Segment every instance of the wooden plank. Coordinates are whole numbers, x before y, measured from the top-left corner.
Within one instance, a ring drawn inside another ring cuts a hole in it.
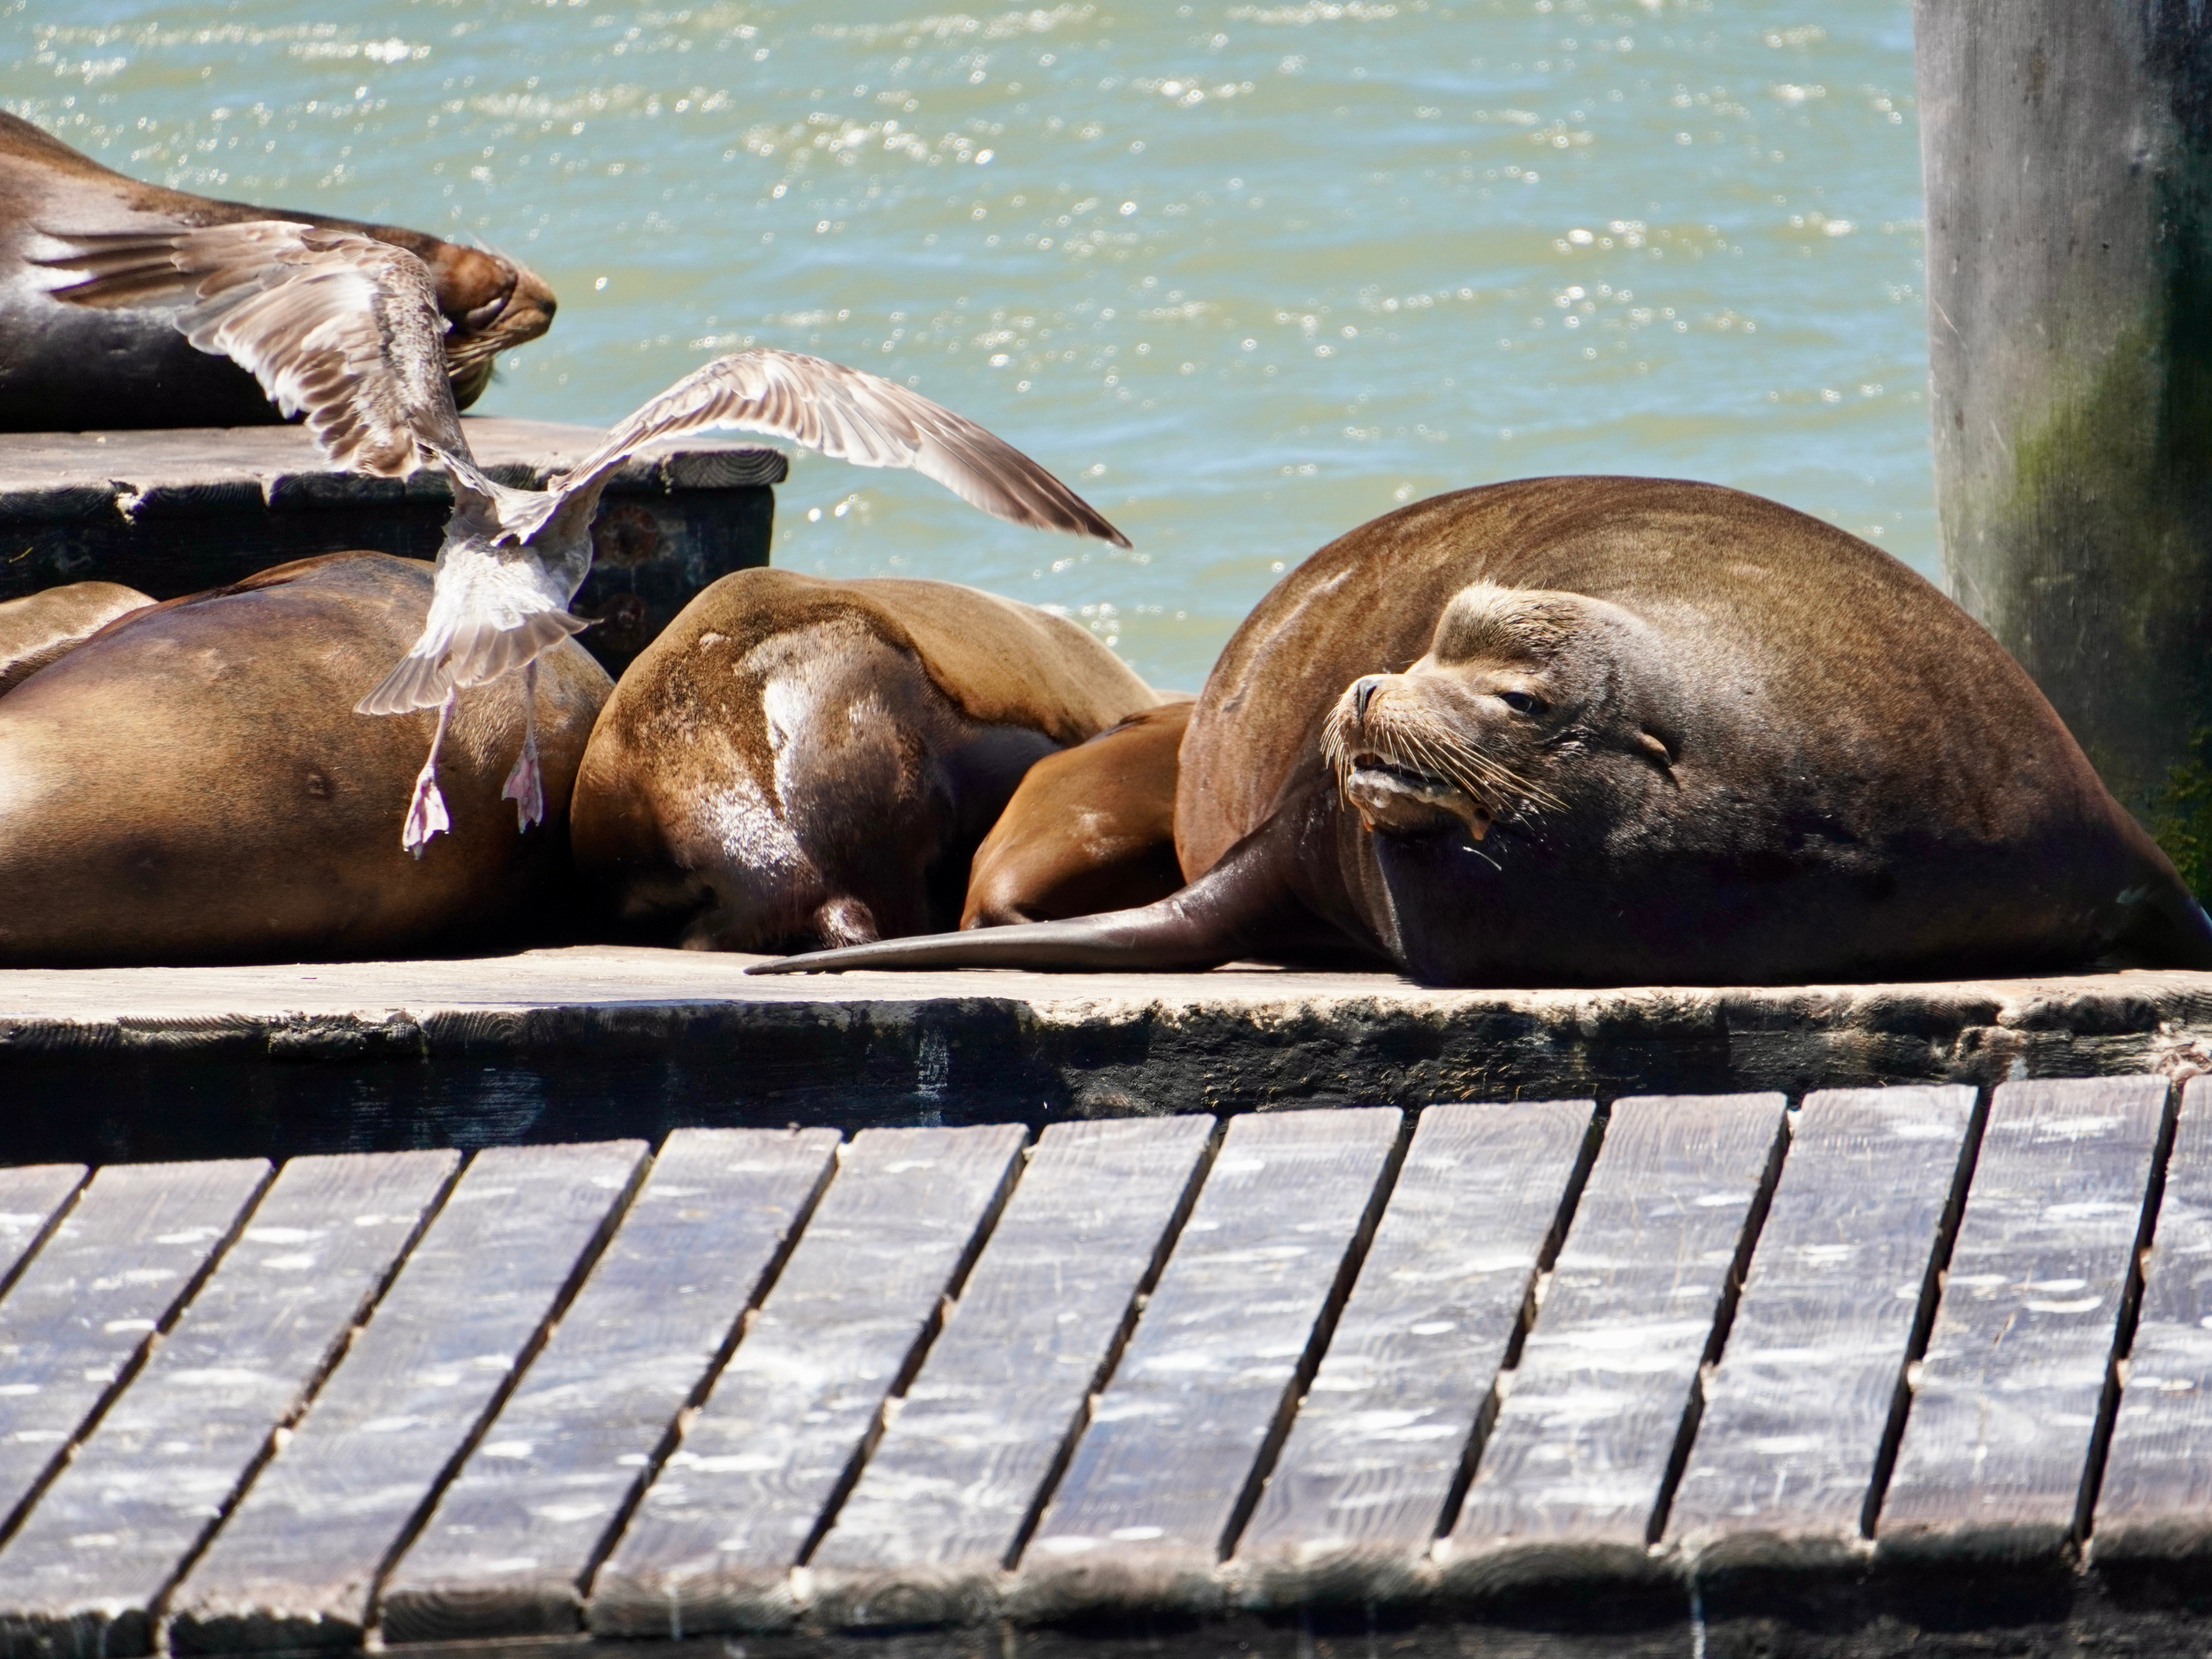
[[[78,1164],[46,1164],[0,1170],[0,1297],[3,1297],[21,1267],[44,1240],[58,1214],[81,1186],[87,1171]]]
[[[375,1580],[537,1338],[585,1255],[601,1240],[641,1168],[643,1144],[619,1141],[582,1146],[502,1147],[480,1152],[471,1162],[367,1324],[287,1441],[264,1468],[168,1600],[172,1650],[228,1653],[256,1649],[359,1645]]]
[[[1496,1408],[1495,1380],[1524,1333],[1536,1274],[1554,1249],[1595,1144],[1592,1101],[1435,1106],[1422,1113],[1371,1249],[1229,1570],[1247,1605],[1285,1608],[1321,1600],[1367,1602],[1408,1592],[1436,1535],[1468,1452]]]
[[[99,1172],[0,1303],[0,1537],[8,1533],[35,1491],[93,1411],[137,1366],[156,1332],[186,1300],[270,1172],[264,1160],[237,1160],[197,1163],[111,1166]]]
[[[307,1157],[285,1165],[241,1234],[133,1382],[52,1484],[0,1556],[0,1656],[74,1653],[124,1656],[150,1652],[156,1603],[269,1445],[271,1433],[295,1416],[378,1292],[459,1160],[450,1151]]]
[[[1702,1579],[1719,1572],[1837,1566],[1861,1553],[1869,1500],[1903,1426],[1904,1369],[1935,1311],[1937,1270],[1964,1194],[1976,1090],[1953,1086],[1835,1091],[1811,1095],[1794,1116],[1791,1141],[1722,1357],[1706,1385],[1698,1435],[1669,1511],[1667,1538],[1694,1560]]]
[[[581,1628],[583,1584],[602,1544],[656,1465],[680,1410],[694,1401],[781,1261],[786,1242],[830,1175],[840,1138],[835,1130],[679,1130],[668,1138],[637,1198],[557,1328],[379,1593],[378,1619],[386,1643],[570,1632]]]
[[[716,1630],[772,1629],[789,1624],[798,1610],[791,1574],[868,1453],[887,1398],[910,1373],[935,1330],[944,1296],[955,1293],[1016,1172],[1025,1131],[1018,1124],[965,1128],[874,1129],[856,1135],[786,1266],[675,1452],[670,1456],[589,1593],[586,1618],[597,1635],[682,1635]]]
[[[1385,1176],[1403,1121],[1395,1109],[1301,1111],[1236,1118],[1112,1380],[1099,1398],[1060,1485],[1023,1554],[1007,1605],[1026,1619],[1050,1620],[1094,1611],[1169,1612],[1211,1610],[1224,1599],[1217,1569],[1255,1497],[1305,1381],[1310,1377],[1387,1192]]]
[[[940,1336],[830,1533],[808,1560],[815,1621],[842,1626],[974,1622],[995,1611],[1000,1579],[1080,1425],[1084,1402],[1111,1366],[1135,1314],[1135,1297],[1157,1269],[1198,1179],[1215,1120],[1192,1116],[1057,1124],[1044,1134]]]
[[[2088,1465],[2166,1109],[2167,1082],[2155,1077],[2011,1083],[1997,1090],[1876,1538],[1878,1560],[1891,1567],[1943,1571],[2062,1567],[2076,1534]]]
[[[2212,1563],[2212,1077],[2197,1077],[2186,1085],[2145,1271],[2142,1300],[2094,1511],[2090,1556],[2101,1573],[2163,1576],[2200,1588]]]
[[[1785,1135],[1783,1096],[1764,1094],[1720,1096],[1645,1096],[1615,1102],[1599,1155],[1453,1530],[1436,1553],[1452,1592],[1477,1599],[1605,1582],[1617,1587],[1651,1571],[1647,1546],[1687,1429],[1700,1363],[1713,1358]]]

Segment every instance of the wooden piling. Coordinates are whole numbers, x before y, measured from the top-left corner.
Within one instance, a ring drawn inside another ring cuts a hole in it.
[[[1946,580],[1954,596],[1994,632],[2041,685],[2119,798],[2153,830],[2200,894],[2212,889],[2212,20],[2201,0],[1915,0],[1928,228],[1927,261],[1934,450]]]

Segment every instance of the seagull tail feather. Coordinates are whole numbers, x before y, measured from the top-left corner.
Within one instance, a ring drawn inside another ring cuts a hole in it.
[[[486,622],[464,626],[446,641],[420,641],[356,707],[357,714],[393,715],[440,704],[450,690],[488,683],[527,664],[548,650],[583,630],[589,623],[563,610],[532,613],[510,626],[501,627]]]

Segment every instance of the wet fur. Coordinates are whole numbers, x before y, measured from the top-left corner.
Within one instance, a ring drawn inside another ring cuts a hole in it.
[[[574,800],[577,862],[600,903],[635,936],[730,950],[798,949],[950,928],[961,915],[972,854],[1032,763],[1154,702],[1154,693],[1081,627],[1039,611],[952,584],[904,581],[836,582],[763,569],[726,576],[698,595],[627,671],[591,740]]]
[[[1195,702],[1185,694],[1135,715],[1078,746],[1044,758],[1029,770],[974,856],[960,925],[963,929],[1069,918],[1146,905],[1169,895],[1183,884],[1172,839],[1178,753]]]

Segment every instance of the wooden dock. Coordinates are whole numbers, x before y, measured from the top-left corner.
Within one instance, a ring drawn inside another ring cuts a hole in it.
[[[427,471],[404,480],[375,478],[333,468],[301,426],[0,435],[0,601],[92,578],[120,582],[165,601],[238,580],[283,563],[327,552],[364,549],[427,560],[436,553],[452,498],[442,472]],[[767,563],[775,485],[786,475],[785,456],[753,442],[702,435],[632,458],[612,480],[594,529],[595,565],[573,608],[599,623],[581,639],[616,674],[701,588],[732,570]],[[501,483],[534,488],[590,451],[604,435],[598,429],[498,417],[462,417],[473,451],[486,472]]]
[[[2140,1076],[1868,1090],[1389,1107],[950,1127],[693,1129],[643,1141],[109,1166],[15,1167],[0,1185],[0,1656],[133,1656],[534,1643],[509,1651],[1025,1655],[1769,1652],[2202,1651],[2212,1621],[2212,1080]]]
[[[748,978],[741,956],[594,945],[489,958],[269,967],[0,971],[0,1163],[137,1161],[662,1136],[675,1128],[966,1124],[1320,1106],[1778,1090],[1795,1099],[1820,1088],[2147,1072],[2212,1062],[2212,973],[2150,972],[1906,984],[1521,991],[1431,989],[1388,974],[1292,972],[1249,966],[1202,974],[1032,974],[1005,971]]]

